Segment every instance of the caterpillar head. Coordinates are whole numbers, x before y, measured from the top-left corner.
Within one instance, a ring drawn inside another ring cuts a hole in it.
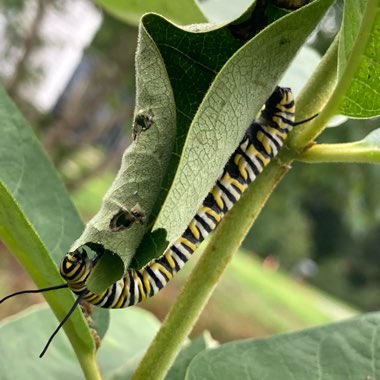
[[[294,105],[294,97],[290,88],[280,87],[278,85],[272,94],[266,102],[265,109],[271,114],[278,112],[289,111],[293,113],[295,112]]]
[[[75,292],[79,292],[84,290],[86,281],[90,273],[93,266],[92,262],[89,258],[85,250],[85,246],[82,246],[72,252],[67,253],[61,263],[60,267],[60,271],[61,275],[65,280],[68,284],[69,288]]]

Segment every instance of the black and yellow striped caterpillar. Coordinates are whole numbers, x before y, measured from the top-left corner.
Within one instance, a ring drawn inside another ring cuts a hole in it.
[[[278,152],[294,124],[294,116],[295,106],[293,96],[290,89],[277,87],[266,103],[259,119],[254,121],[247,130],[238,147],[232,155],[226,165],[223,172],[183,234],[159,257],[152,260],[141,269],[127,269],[126,275],[107,289],[101,294],[91,293],[86,287],[86,281],[94,264],[94,259],[89,259],[86,250],[94,250],[93,247],[83,246],[73,252],[67,254],[61,264],[60,271],[69,288],[84,300],[98,306],[108,308],[121,308],[131,306],[157,294],[186,263],[199,245],[216,227],[225,214],[230,210],[251,182],[261,173],[264,168]]]
[[[84,245],[65,256],[60,267],[60,272],[66,283],[58,286],[37,290],[44,291],[69,287],[78,297],[77,301],[50,339],[41,356],[56,333],[70,315],[81,299],[93,304],[105,308],[121,308],[131,306],[157,294],[186,263],[199,245],[217,226],[223,217],[233,206],[238,200],[251,182],[262,172],[264,168],[279,151],[293,126],[309,121],[316,116],[295,124],[294,119],[295,105],[293,95],[290,89],[277,87],[266,103],[260,117],[250,125],[239,145],[228,161],[221,175],[184,232],[161,256],[152,260],[141,269],[128,268],[124,277],[113,284],[101,294],[94,294],[86,288],[86,282],[99,256],[90,259],[86,251],[96,251],[96,246]],[[1,302],[14,295],[32,291],[25,291],[16,293],[3,299]]]

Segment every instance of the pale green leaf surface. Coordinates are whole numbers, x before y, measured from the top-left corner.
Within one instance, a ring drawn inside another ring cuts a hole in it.
[[[0,325],[0,380],[49,379],[66,379],[79,380],[83,378],[79,364],[71,347],[66,337],[62,332],[57,335],[44,358],[40,359],[38,356],[45,344],[51,334],[57,326],[57,321],[49,308],[37,306],[39,307],[33,307],[15,316],[4,320]]]
[[[349,84],[339,108],[339,112],[345,115],[355,118],[366,118],[380,115],[380,0],[347,0],[345,3],[343,24],[340,38],[338,71],[339,77]]]
[[[110,379],[122,369],[124,372],[127,367],[132,374],[137,367],[140,360],[159,328],[160,323],[153,315],[148,312],[138,308],[129,308],[123,309],[113,310],[111,314],[111,323],[98,354],[99,363],[105,378]]]
[[[57,327],[57,322],[50,310],[43,306],[38,306],[3,321],[0,325],[0,380],[48,379],[61,380],[80,380],[84,378],[73,351],[65,335],[61,333],[56,336],[45,357],[39,360],[38,355],[52,331]],[[138,364],[134,359],[141,357],[158,329],[159,323],[152,315],[138,308],[113,311],[110,326],[98,352],[98,357],[104,379],[110,379],[120,366],[130,365],[132,372]]]
[[[172,241],[182,233],[212,186],[228,158],[238,144],[243,134],[277,83],[297,51],[332,2],[323,0],[313,3],[277,21],[248,42],[231,57],[219,72],[203,100],[190,126],[174,181],[156,222],[154,228],[167,230],[167,240]]]
[[[186,345],[179,353],[175,361],[166,376],[165,380],[179,380],[185,378],[186,371],[189,365],[195,356],[201,352],[209,348],[215,347],[217,344],[212,338],[208,332],[204,332],[203,335],[199,336]]]
[[[58,272],[57,266],[49,255],[51,252],[57,264],[63,258],[74,238],[78,236],[82,229],[83,225],[63,186],[33,133],[4,91],[0,89],[0,111],[1,123],[0,156],[0,236],[28,272],[38,287],[45,287],[64,283]],[[81,347],[82,353],[90,352],[93,348],[93,342],[85,321],[79,312],[75,312],[64,328],[77,350]],[[72,293],[67,290],[60,290],[44,294],[59,319],[63,319],[75,299]]]
[[[128,0],[97,0],[97,3],[116,17],[124,21],[133,25],[137,25],[141,16],[145,13],[150,12],[156,12],[170,19],[175,22],[182,24],[187,24],[203,22],[207,21],[195,0],[183,0],[179,1],[167,0],[146,0],[142,1]]]
[[[12,197],[24,214],[26,218],[43,242],[58,264],[68,249],[74,238],[78,237],[83,227],[82,223],[62,184],[59,180],[53,167],[42,150],[30,127],[26,123],[16,108],[11,102],[3,90],[1,88],[0,97],[1,129],[2,135],[0,141],[0,181],[2,185]],[[12,234],[11,226],[9,226],[10,220],[2,220],[3,229]],[[2,209],[8,206],[1,202]]]
[[[345,321],[294,333],[285,334],[263,339],[249,340],[224,344],[218,348],[202,352],[193,359],[187,372],[186,380],[194,380],[203,379],[207,380],[240,379],[262,380],[267,379],[296,380],[318,380],[376,379],[380,374],[380,357],[378,353],[380,349],[380,341],[378,337],[380,330],[380,313],[374,313]]]

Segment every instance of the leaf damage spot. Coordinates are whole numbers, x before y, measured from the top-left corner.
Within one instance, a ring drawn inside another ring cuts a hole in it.
[[[120,208],[120,210],[111,218],[109,226],[112,232],[117,232],[125,230],[131,227],[135,223],[144,224],[146,216],[144,211],[138,203],[129,210],[125,208]]]
[[[135,117],[135,118],[132,129],[132,134],[133,140],[136,140],[139,135],[147,130],[153,125],[154,121],[154,115],[153,110],[149,109],[147,110],[142,110],[138,111]]]

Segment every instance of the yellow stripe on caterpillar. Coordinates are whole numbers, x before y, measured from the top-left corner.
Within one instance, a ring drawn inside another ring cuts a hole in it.
[[[191,242],[187,239],[185,237],[181,236],[179,239],[179,243],[188,247],[194,252],[197,247],[197,245]]]
[[[171,255],[171,251],[167,251],[164,255],[171,268],[174,269],[176,268],[176,262],[173,258],[172,253]]]
[[[229,173],[227,172],[224,176],[223,178],[232,185],[239,189],[242,194],[245,190],[246,190],[247,186],[246,184],[243,184],[240,182],[235,178],[231,177]]]
[[[256,136],[258,141],[260,141],[264,148],[266,153],[269,155],[272,155],[273,153],[273,149],[271,143],[271,142],[267,136],[261,131],[258,131],[257,136]],[[267,159],[267,160],[269,164],[269,159]]]
[[[288,134],[283,130],[279,130],[273,127],[267,126],[266,125],[265,130],[272,136],[278,136],[278,138],[280,138],[282,142],[285,140]]]
[[[270,158],[266,157],[264,157],[262,153],[257,150],[253,145],[254,144],[250,144],[246,152],[247,154],[254,163],[255,158],[259,159],[262,163],[262,166],[256,166],[257,170],[260,172],[264,169],[262,168],[266,166],[269,164],[270,160]]]
[[[218,213],[212,209],[206,206],[203,206],[202,208],[202,212],[209,215],[217,221],[215,222],[219,222],[222,218],[222,215]]]
[[[151,268],[155,273],[158,272],[164,273],[170,280],[172,278],[172,274],[162,265],[156,262],[152,264]]]
[[[218,207],[222,210],[223,210],[225,206],[224,207],[224,202],[222,198],[222,191],[216,186],[214,186],[214,187],[211,192],[211,193],[213,196]]]
[[[195,238],[195,239],[199,240],[200,238],[200,232],[197,226],[197,222],[194,218],[190,223],[188,227],[192,233]]]

